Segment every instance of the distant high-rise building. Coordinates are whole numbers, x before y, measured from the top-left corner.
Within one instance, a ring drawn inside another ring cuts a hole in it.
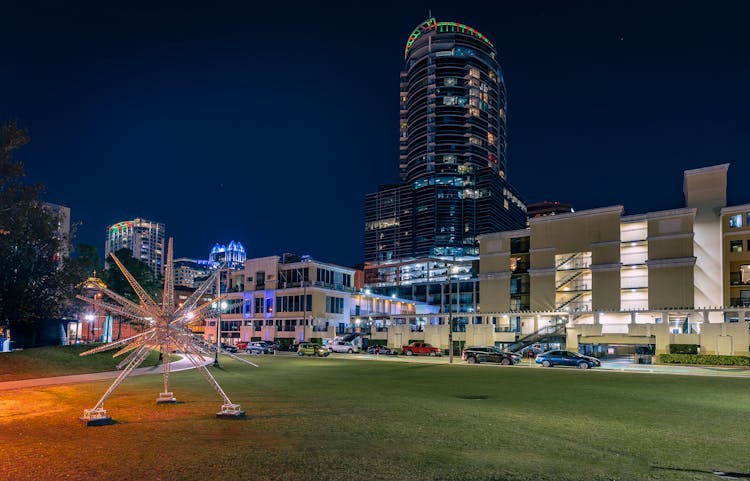
[[[60,243],[60,249],[57,255],[59,260],[69,257],[70,251],[70,208],[65,206],[45,202],[43,205],[51,215],[55,217],[57,221],[57,236]]]
[[[225,262],[229,268],[236,269],[241,269],[246,258],[246,253],[245,249],[241,243],[232,240],[228,245],[219,245],[217,242],[212,249],[209,256],[209,262],[212,267],[218,267],[220,264]]]
[[[401,74],[400,105],[400,184],[380,187],[379,191],[366,196],[365,261],[376,264],[431,257],[477,257],[479,234],[522,228],[526,222],[526,208],[519,194],[506,182],[506,108],[505,87],[495,48],[489,39],[473,28],[456,22],[439,22],[431,18],[414,29],[404,50],[405,68]]]
[[[122,221],[107,227],[105,246],[105,260],[111,252],[126,248],[132,252],[133,257],[146,263],[155,275],[163,275],[164,263],[165,224],[137,218],[130,221]]]

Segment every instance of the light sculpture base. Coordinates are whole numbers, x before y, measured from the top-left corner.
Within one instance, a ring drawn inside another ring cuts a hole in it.
[[[245,412],[241,409],[239,404],[223,404],[220,412],[216,413],[216,417],[220,418],[233,419],[240,419],[245,417]]]
[[[82,417],[78,418],[81,422],[88,426],[99,426],[113,424],[114,422],[111,418],[107,416],[105,408],[99,408],[97,409],[85,409]]]
[[[156,401],[157,404],[174,403],[178,402],[177,401],[172,392],[161,392],[163,393],[159,393],[159,396]]]

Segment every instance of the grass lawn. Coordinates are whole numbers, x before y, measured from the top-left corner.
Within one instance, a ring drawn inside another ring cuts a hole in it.
[[[118,424],[88,429],[77,421],[84,408],[92,407],[107,387],[107,382],[0,392],[0,442],[5,456],[0,468],[0,480],[76,479],[121,480],[696,480],[719,479],[705,472],[714,469],[745,472],[750,468],[750,386],[742,379],[614,373],[591,370],[494,367],[354,360],[258,356],[259,370],[226,359],[217,376],[230,397],[249,413],[246,420],[221,420],[213,417],[222,402],[196,371],[174,373],[172,389],[180,402],[171,406],[154,404],[161,387],[159,376],[142,376],[127,380],[104,405]]]
[[[111,357],[117,350],[96,354],[80,358],[79,354],[100,344],[88,344],[86,345],[75,345],[33,348],[14,351],[0,354],[0,382],[35,378],[109,371],[114,371],[118,363],[124,359],[125,355],[115,358]],[[154,352],[140,365],[144,367],[153,366],[158,362],[158,353]]]

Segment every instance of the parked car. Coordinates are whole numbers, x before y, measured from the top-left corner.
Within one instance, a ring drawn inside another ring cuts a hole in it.
[[[367,348],[367,353],[370,354],[379,354],[388,355],[395,354],[395,352],[391,349],[386,346],[371,346]]]
[[[329,343],[328,345],[328,349],[330,352],[345,353],[350,353],[360,352],[360,348],[347,341],[336,340]]]
[[[227,352],[232,353],[237,353],[238,351],[237,347],[228,344],[222,343],[221,345],[221,349]]]
[[[519,363],[522,358],[520,355],[500,350],[499,348],[492,346],[477,346],[465,348],[462,352],[462,360],[463,360],[470,364],[485,363],[494,363],[506,365],[514,365]]]
[[[245,348],[245,352],[249,354],[273,354],[274,350],[271,346],[272,344],[261,341],[247,343]]]
[[[272,350],[279,350],[279,346],[275,343],[270,341],[264,340],[260,340],[262,341],[254,341],[263,345]]]
[[[442,351],[438,348],[431,345],[427,343],[419,342],[413,342],[412,344],[406,345],[402,347],[402,351],[404,354],[409,356],[414,355],[421,355],[438,356],[442,355]]]
[[[299,347],[297,353],[300,357],[307,355],[312,356],[325,357],[329,355],[329,351],[320,344],[305,342],[299,344]]]
[[[602,365],[599,359],[581,354],[562,350],[553,350],[537,355],[535,361],[535,362],[545,367],[551,367],[556,365],[565,366],[574,366],[580,369],[587,369],[593,367],[598,367]]]

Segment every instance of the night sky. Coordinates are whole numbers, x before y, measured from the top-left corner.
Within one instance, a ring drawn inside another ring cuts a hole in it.
[[[350,266],[363,260],[364,195],[398,179],[398,92],[404,45],[411,31],[428,16],[429,8],[438,20],[465,22],[489,37],[497,48],[508,91],[508,179],[529,202],[556,200],[571,203],[576,210],[622,204],[627,214],[682,207],[682,170],[729,162],[729,204],[750,203],[750,65],[747,2],[573,2],[520,0],[477,2],[330,2],[326,4],[279,2],[261,8],[246,2],[139,2],[57,3],[4,2],[0,11],[0,121],[14,119],[30,131],[32,142],[17,155],[26,165],[29,181],[46,183],[45,200],[71,207],[73,220],[81,222],[76,242],[94,244],[102,251],[107,224],[136,217],[162,221],[175,241],[176,256],[206,258],[214,242],[242,241],[251,257],[293,252]]]

